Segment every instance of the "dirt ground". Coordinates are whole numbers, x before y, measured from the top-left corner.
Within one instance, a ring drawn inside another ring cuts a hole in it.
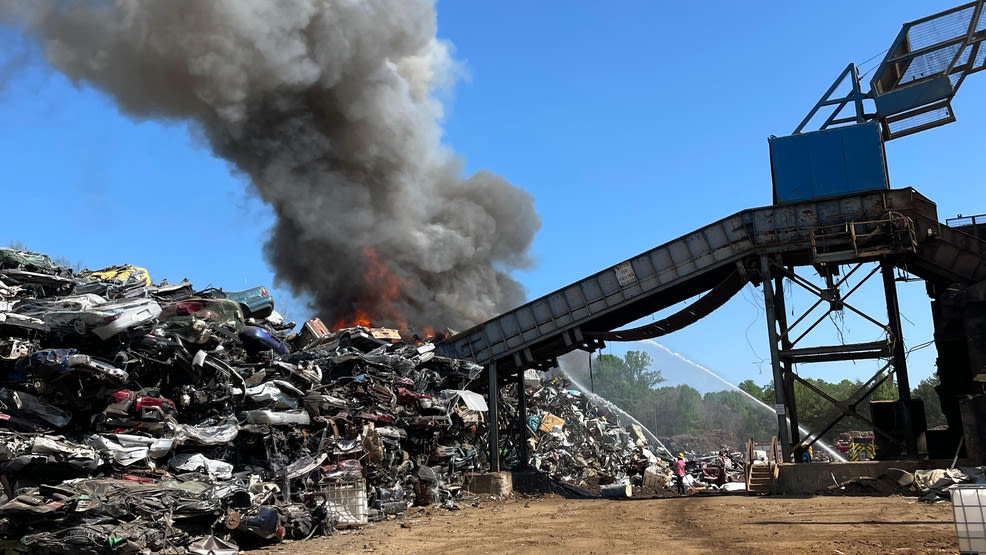
[[[343,553],[403,554],[560,553],[570,554],[649,553],[925,553],[958,552],[956,534],[950,504],[926,504],[907,497],[754,497],[737,495],[621,500],[571,500],[555,496],[463,503],[463,510],[452,512],[434,508],[413,508],[401,519],[377,523],[358,530],[341,531],[330,537],[282,544],[256,553],[316,555]]]

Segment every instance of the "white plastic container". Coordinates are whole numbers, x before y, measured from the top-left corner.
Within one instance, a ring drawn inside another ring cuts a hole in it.
[[[647,467],[644,473],[642,483],[643,487],[659,490],[666,488],[670,482],[668,473],[665,467],[656,464]]]
[[[969,485],[954,485],[951,492],[954,519],[958,538],[959,552],[963,554],[986,554],[986,485]]]
[[[325,499],[330,519],[335,519],[335,526],[339,528],[345,528],[363,526],[368,523],[368,503],[365,480],[348,482],[332,483],[323,486],[322,493]]]

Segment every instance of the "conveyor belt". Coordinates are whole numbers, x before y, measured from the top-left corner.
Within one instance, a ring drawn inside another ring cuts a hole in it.
[[[736,271],[746,280],[758,282],[759,257],[764,254],[782,256],[784,265],[795,266],[822,263],[845,263],[890,257],[898,265],[929,281],[973,283],[986,280],[986,242],[938,223],[935,204],[911,188],[872,192],[750,209],[741,211],[447,338],[440,347],[445,354],[486,364],[496,360],[501,375],[541,364],[550,364],[560,355],[592,344],[591,332],[609,332],[635,320],[716,287]]]

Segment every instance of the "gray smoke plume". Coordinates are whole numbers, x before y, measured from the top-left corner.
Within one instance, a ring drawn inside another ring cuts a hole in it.
[[[76,82],[98,88],[113,97],[122,111],[134,117],[188,120],[199,126],[212,149],[249,177],[254,189],[278,216],[264,252],[280,281],[310,298],[327,324],[365,317],[377,324],[464,327],[523,301],[522,287],[506,273],[529,264],[528,250],[540,223],[529,194],[487,170],[464,178],[461,162],[441,141],[442,106],[433,93],[453,82],[457,70],[448,43],[437,39],[433,1],[411,0],[0,0],[0,24],[16,26],[39,43],[50,65]]]

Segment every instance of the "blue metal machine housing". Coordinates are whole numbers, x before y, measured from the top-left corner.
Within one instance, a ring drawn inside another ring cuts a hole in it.
[[[889,180],[880,123],[875,121],[853,126],[832,128],[819,131],[769,139],[771,167],[773,179],[773,200],[775,204],[830,197],[862,192],[889,189]]]

